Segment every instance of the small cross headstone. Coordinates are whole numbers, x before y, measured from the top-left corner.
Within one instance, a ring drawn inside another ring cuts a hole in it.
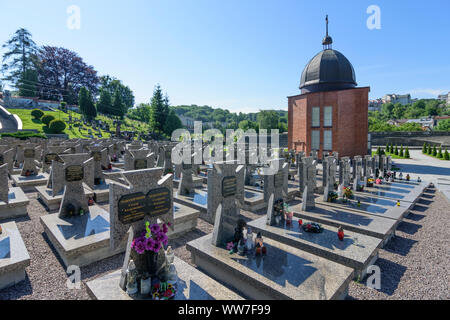
[[[2,201],[6,203],[9,203],[9,199],[8,194],[9,196],[8,176],[8,166],[6,163],[2,165],[0,165],[0,201]]]

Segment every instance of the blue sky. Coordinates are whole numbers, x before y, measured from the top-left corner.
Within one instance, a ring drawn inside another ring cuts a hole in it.
[[[330,33],[334,41],[333,48],[343,53],[352,63],[355,69],[358,85],[371,87],[370,98],[378,98],[387,93],[411,93],[413,97],[422,98],[436,97],[440,93],[450,91],[450,18],[450,1],[444,0],[413,1],[349,0],[342,1],[330,0],[301,1],[287,0],[162,0],[96,1],[72,0],[12,1],[0,0],[2,11],[0,22],[0,42],[4,43],[17,28],[26,27],[38,45],[62,46],[75,51],[89,64],[94,66],[100,75],[107,74],[119,78],[134,91],[136,102],[149,102],[155,84],[159,83],[168,94],[172,104],[195,104],[226,108],[234,112],[254,112],[260,109],[287,109],[287,96],[299,93],[298,85],[302,70],[309,60],[322,49],[321,41],[325,33],[324,17],[328,13],[330,21]],[[381,11],[381,30],[368,30],[366,23],[370,15],[366,11],[370,5],[377,5]],[[81,11],[81,28],[73,31],[67,27],[67,7],[77,5]]]

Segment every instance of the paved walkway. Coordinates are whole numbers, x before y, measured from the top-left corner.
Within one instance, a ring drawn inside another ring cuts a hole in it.
[[[2,111],[4,110],[0,110],[0,132],[13,132],[17,131],[17,126],[15,122],[7,115]]]
[[[433,182],[438,190],[442,192],[450,202],[450,161],[441,160],[422,154],[422,150],[410,150],[411,159],[393,159],[393,162],[402,170],[404,177],[408,172],[413,180],[419,177],[423,180]]]

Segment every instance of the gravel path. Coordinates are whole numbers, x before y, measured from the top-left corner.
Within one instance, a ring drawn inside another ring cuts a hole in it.
[[[413,211],[401,224],[395,238],[380,253],[380,258],[376,264],[382,269],[381,290],[370,289],[363,284],[354,282],[350,285],[349,299],[450,299],[449,289],[448,264],[450,257],[449,243],[450,233],[448,214],[449,210],[442,210],[450,205],[444,197],[433,189],[425,194]],[[31,258],[31,265],[26,269],[27,276],[25,281],[15,286],[0,291],[0,300],[9,299],[32,299],[36,300],[53,299],[90,299],[84,283],[121,267],[123,260],[123,253],[90,265],[81,269],[83,283],[80,289],[68,289],[66,285],[67,275],[63,266],[57,255],[48,242],[39,220],[40,216],[48,214],[41,203],[36,199],[37,193],[33,192],[27,194],[31,201],[28,209],[29,217],[15,219]],[[176,255],[191,265],[190,254],[186,249],[185,243],[212,232],[214,226],[199,219],[197,228],[181,237],[171,241]],[[242,212],[245,219],[250,221],[263,215],[266,211],[262,210],[258,213]],[[102,208],[109,209],[106,204]]]
[[[375,264],[381,268],[381,290],[368,288],[364,283],[360,284],[352,282],[349,289],[349,299],[383,299],[418,299],[422,300],[435,299],[450,299],[450,282],[449,272],[450,250],[450,229],[449,208],[450,204],[442,194],[433,189],[428,189],[410,213],[399,226],[396,232],[396,236],[380,251],[379,258]]]

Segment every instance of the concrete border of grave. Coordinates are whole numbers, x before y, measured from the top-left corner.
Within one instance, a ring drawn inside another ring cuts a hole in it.
[[[245,294],[246,298],[260,300],[283,300],[287,299],[300,300],[328,300],[343,299],[347,296],[349,284],[353,278],[354,271],[350,268],[337,263],[267,238],[263,243],[268,247],[266,257],[243,257],[236,254],[230,254],[226,248],[217,247],[212,244],[212,235],[210,234],[187,243],[187,248],[191,253],[192,262],[208,275],[228,285],[238,292]],[[268,273],[262,270],[277,269],[285,278],[269,278],[275,271]]]
[[[243,298],[213,279],[188,264],[175,256],[174,263],[178,273],[178,289],[174,300],[223,300],[227,301],[234,300],[243,300]],[[121,270],[119,269],[102,277],[90,281],[86,283],[87,289],[89,294],[93,299],[100,300],[134,300],[124,291],[120,289],[119,285],[121,274]]]
[[[358,233],[351,231],[345,231],[345,237],[343,241],[339,240],[337,234],[338,228],[327,225],[322,225],[323,229],[322,233],[308,233],[303,230],[298,218],[293,218],[292,223],[288,225],[284,221],[278,225],[267,225],[265,217],[261,217],[246,224],[255,232],[261,232],[263,236],[321,257],[355,269],[355,279],[364,279],[367,273],[367,268],[375,263],[378,258],[378,252],[383,243],[381,239]]]
[[[0,290],[14,285],[25,280],[25,270],[30,264],[30,257],[17,226],[15,222],[1,223],[2,231],[0,235]]]

